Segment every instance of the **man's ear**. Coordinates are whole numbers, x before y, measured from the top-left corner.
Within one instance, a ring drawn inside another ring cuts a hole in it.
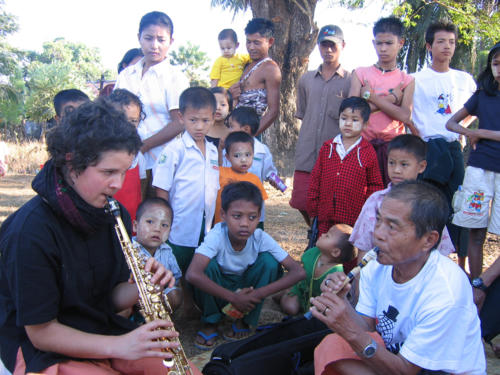
[[[137,220],[133,220],[132,227],[133,225],[133,232],[137,233],[137,228],[138,224]]]
[[[427,43],[425,45],[427,51],[430,52],[431,52],[432,47],[431,44]]]
[[[225,221],[226,217],[226,212],[222,208],[222,206],[220,210],[220,214],[222,221],[224,221],[225,223],[226,219]]]
[[[440,237],[438,231],[434,230],[433,230],[423,235],[423,246],[422,250],[426,252],[429,251],[438,245],[438,242]]]
[[[274,44],[275,40],[274,37],[270,37],[268,41],[269,41],[269,47],[270,47]]]
[[[250,125],[245,125],[241,127],[241,130],[249,134],[251,134],[251,129]]]

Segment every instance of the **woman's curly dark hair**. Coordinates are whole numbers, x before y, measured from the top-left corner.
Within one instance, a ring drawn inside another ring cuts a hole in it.
[[[87,167],[98,163],[103,153],[107,151],[126,151],[131,154],[137,154],[142,144],[136,129],[133,124],[129,123],[123,113],[117,110],[107,98],[100,98],[93,102],[84,103],[69,115],[64,117],[63,122],[50,131],[47,135],[47,149],[56,167],[61,168],[70,163],[73,170],[77,173],[83,172]]]

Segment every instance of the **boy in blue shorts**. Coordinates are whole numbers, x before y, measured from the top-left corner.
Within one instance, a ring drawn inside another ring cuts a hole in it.
[[[194,344],[201,349],[209,349],[214,347],[218,335],[217,326],[224,316],[222,309],[229,303],[244,316],[236,320],[229,331],[224,333],[224,338],[228,340],[236,340],[248,337],[251,328],[256,326],[258,322],[263,300],[270,295],[290,287],[306,277],[305,272],[301,265],[289,256],[272,237],[257,227],[263,200],[259,189],[251,183],[243,181],[227,185],[222,192],[222,203],[221,214],[224,222],[218,223],[210,232],[195,253],[185,278],[194,286],[194,298],[201,310],[204,327],[198,334]],[[284,276],[281,265],[288,271]]]
[[[206,140],[205,136],[214,122],[214,115],[216,108],[216,101],[214,96],[208,89],[200,87],[192,87],[185,90],[181,95],[179,100],[180,112],[180,120],[185,128],[183,135],[166,145],[155,164],[153,184],[156,189],[157,196],[169,201],[173,209],[174,216],[169,241],[182,272],[185,273],[193,256],[195,248],[203,241],[203,237],[211,227],[219,184],[218,152],[214,145]]]

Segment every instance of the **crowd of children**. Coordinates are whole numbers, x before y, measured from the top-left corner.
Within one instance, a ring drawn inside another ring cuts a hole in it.
[[[147,264],[160,275],[155,281],[167,286],[165,295],[174,310],[183,304],[187,313],[194,303],[200,309],[203,328],[196,334],[195,345],[201,349],[213,349],[220,333],[219,325],[226,314],[236,317],[229,330],[221,334],[228,341],[241,339],[251,334],[258,323],[264,298],[278,294],[281,308],[289,316],[308,311],[331,273],[350,271],[354,262],[375,246],[374,235],[383,201],[395,187],[422,178],[441,189],[450,208],[455,193],[455,213],[434,247],[445,256],[458,250],[462,267],[467,248],[474,287],[485,286],[481,278],[482,248],[487,231],[500,234],[500,170],[497,161],[500,154],[500,43],[489,52],[486,68],[478,80],[478,90],[469,74],[449,68],[458,33],[452,25],[439,23],[430,26],[425,39],[433,65],[411,76],[397,68],[396,58],[403,45],[403,25],[396,17],[382,18],[373,26],[373,42],[379,61],[368,67],[359,67],[351,75],[340,66],[339,56],[345,45],[342,29],[330,24],[321,29],[317,38],[323,62],[317,71],[306,73],[299,83],[297,117],[301,120],[291,205],[299,209],[307,223],[317,217],[319,235],[315,247],[307,250],[298,263],[263,230],[267,180],[274,188],[283,190],[269,148],[257,138],[275,120],[279,109],[279,66],[268,56],[274,42],[272,21],[257,18],[249,22],[246,31],[248,54],[236,54],[239,45],[235,31],[224,28],[218,36],[222,56],[216,61],[210,74],[212,88],[188,87],[187,78],[169,64],[166,56],[173,37],[173,21],[164,13],[152,12],[142,17],[139,28],[140,50],[121,69],[114,91],[94,103],[80,90],[63,90],[54,98],[57,128],[77,124],[91,127],[95,119],[85,117],[90,112],[100,113],[111,121],[103,131],[107,137],[114,137],[112,125],[130,132],[132,125],[143,142],[139,150],[138,136],[131,144],[117,135],[116,146],[100,145],[94,156],[79,162],[70,152],[65,159],[50,161],[46,174],[64,174],[48,194],[69,223],[75,227],[68,235],[77,237],[79,229],[88,235],[100,232],[92,226],[104,220],[101,217],[102,195],[113,195],[131,216],[133,241],[146,258],[155,258]],[[52,342],[40,347],[30,341],[49,331],[30,328],[23,339],[32,345],[24,361],[2,335],[2,358],[11,370],[26,367],[38,371],[61,360],[53,356],[77,357],[74,350],[54,346]],[[81,313],[87,321],[85,327],[68,318],[63,329],[55,324],[56,333],[63,334],[68,327],[79,329],[77,340],[86,340],[80,333],[121,334],[134,327],[134,314],[121,295],[116,307],[128,322],[117,320],[115,333],[100,328],[101,319]],[[12,323],[13,316],[26,308],[5,284],[0,291],[8,302],[2,315]],[[36,318],[26,314],[17,320],[35,327],[68,315],[55,310]],[[460,133],[470,138],[472,149],[464,178],[462,149],[457,139]],[[48,143],[56,145],[64,141],[68,148],[72,141],[55,130]],[[460,245],[457,227],[470,228],[468,246]],[[0,243],[2,252],[12,242],[12,228]],[[82,358],[108,358],[100,351],[90,350]],[[121,176],[108,183],[100,183],[97,175]],[[467,129],[473,115],[479,119],[479,129]],[[6,162],[0,149],[0,178],[6,171]],[[51,156],[60,158],[61,149],[51,148]],[[127,281],[124,273],[111,275],[121,282]],[[122,352],[117,358],[138,359]],[[127,163],[114,159],[125,154]],[[88,138],[99,139],[97,129]],[[13,280],[16,269],[5,274]],[[99,304],[90,300],[89,311]],[[355,280],[354,299],[359,297]],[[92,328],[92,318],[100,323]]]

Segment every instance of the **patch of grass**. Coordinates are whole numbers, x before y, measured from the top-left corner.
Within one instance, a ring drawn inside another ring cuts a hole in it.
[[[20,141],[18,142],[6,142],[8,149],[8,159],[9,173],[14,174],[33,174],[37,172],[42,164],[48,159],[48,155],[45,143],[41,141]]]

